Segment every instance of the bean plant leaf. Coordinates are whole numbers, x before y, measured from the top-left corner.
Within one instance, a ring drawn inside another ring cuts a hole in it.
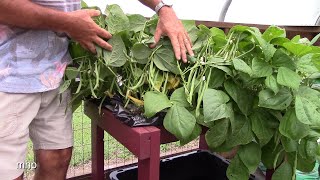
[[[201,126],[199,124],[195,124],[194,128],[190,136],[185,139],[180,139],[180,145],[183,146],[187,144],[197,138],[201,134],[202,130]]]
[[[287,54],[283,49],[277,49],[277,50],[274,55],[272,59],[272,65],[275,67],[279,68],[281,67],[285,67],[294,71],[296,68],[296,66],[294,62],[292,57]]]
[[[172,94],[170,98],[170,101],[174,104],[178,105],[179,106],[186,107],[190,107],[190,105],[186,98],[185,90],[184,87],[183,87],[176,89]]]
[[[169,100],[165,94],[159,92],[149,91],[150,92],[146,92],[144,96],[144,107],[145,113],[143,114],[147,117],[151,117],[155,115],[157,113],[163,110],[172,106],[171,102]]]
[[[312,51],[312,48],[309,46],[297,43],[291,42],[286,42],[288,43],[284,43],[283,45],[288,51],[292,53],[296,56],[300,57],[304,55],[305,55],[311,51]]]
[[[230,99],[229,96],[222,91],[211,89],[207,89],[204,94],[203,100],[204,112],[204,121],[207,122],[213,121],[224,118],[230,117],[230,115],[227,107],[227,103]]]
[[[277,161],[276,163],[276,167],[277,166],[281,164],[284,157],[284,155],[282,147],[277,144],[275,144],[275,140],[273,139],[271,140],[270,140],[268,144],[262,147],[262,156],[261,158],[262,162],[267,169],[274,169],[274,162]]]
[[[258,167],[260,162],[261,162],[261,150],[260,145],[254,142],[249,143],[249,144],[241,146],[238,151],[238,154],[241,160],[247,168],[249,171],[249,173],[254,173]]]
[[[247,63],[240,59],[236,58],[234,60],[233,58],[233,62],[232,60],[234,66],[236,70],[246,73],[250,75],[252,75],[252,70],[251,68]]]
[[[147,21],[145,17],[139,14],[132,14],[127,16],[129,20],[130,25],[129,29],[132,31],[136,32],[143,31],[146,23]]]
[[[67,67],[65,73],[65,74],[69,80],[75,79],[79,74],[80,73],[78,69],[74,67]]]
[[[114,34],[122,31],[127,30],[130,28],[130,24],[129,19],[124,13],[120,7],[119,5],[113,4],[112,5],[108,5],[105,12],[107,17],[106,19],[108,30],[111,34]],[[114,38],[113,36],[112,40]],[[113,49],[115,49],[114,47]]]
[[[282,136],[281,139],[281,143],[283,146],[286,152],[296,152],[298,149],[298,142],[289,138],[288,138],[284,136]]]
[[[252,113],[253,101],[252,94],[248,91],[235,84],[234,82],[230,81],[226,81],[224,84],[225,89],[227,92],[237,104],[242,113],[248,116],[249,115]]]
[[[267,77],[265,81],[265,85],[276,94],[278,93],[280,88],[275,77],[272,75],[271,75]]]
[[[266,77],[272,75],[273,71],[271,65],[267,62],[263,60],[257,58],[253,58],[252,65],[252,76],[255,77]]]
[[[72,80],[70,79],[65,81],[64,81],[62,85],[60,86],[59,90],[59,94],[60,94],[66,91],[70,86]]]
[[[282,88],[277,94],[274,94],[271,90],[267,89],[263,90],[259,93],[259,106],[262,107],[277,110],[283,110],[287,108],[291,104],[292,100],[292,96],[291,92],[287,89],[286,88]]]
[[[137,43],[133,45],[132,50],[133,57],[137,59],[138,61],[138,63],[142,64],[146,64],[148,61],[149,56],[151,55],[152,51],[150,48],[145,45],[141,43]]]
[[[211,128],[207,131],[205,136],[207,144],[208,144],[209,148],[213,149],[218,147],[226,140],[230,123],[228,119],[224,119],[216,121],[214,125],[210,127]]]
[[[268,112],[260,110],[261,111],[255,111],[250,117],[252,125],[252,130],[259,140],[259,142],[261,145],[265,145],[266,144],[270,141],[273,136],[275,132],[275,130],[273,127],[274,119],[275,118],[268,113]]]
[[[285,115],[281,121],[280,122],[279,130],[281,134],[289,138],[294,140],[298,140],[303,138],[307,136],[309,133],[309,126],[302,123],[298,120],[295,112],[294,109],[290,108],[291,109],[288,109]]]
[[[230,147],[234,147],[238,145],[242,145],[250,143],[253,139],[252,129],[250,120],[244,116],[239,114],[235,114],[235,119],[234,124],[235,122],[235,127],[233,132],[229,132],[226,142],[229,148]]]
[[[285,67],[280,67],[278,70],[277,78],[277,82],[281,85],[286,86],[292,88],[296,90],[299,88],[301,82],[301,78],[298,74],[291,70]]]
[[[216,88],[221,86],[225,80],[225,72],[219,69],[215,68],[211,68],[211,75],[210,80],[208,84],[208,87],[212,89]]]
[[[177,66],[177,60],[176,60],[174,55],[173,50],[165,47],[161,47],[155,52],[154,57],[154,62],[157,67],[161,70],[163,71],[167,71],[171,72],[175,74],[180,74],[179,70]]]
[[[320,92],[305,86],[302,86],[299,90],[296,96],[295,103],[295,109],[298,120],[302,123],[307,124],[320,126],[320,101],[319,96],[320,98]]]
[[[196,120],[194,116],[185,108],[177,105],[173,105],[168,111],[164,119],[163,125],[169,132],[176,136],[179,140],[186,139],[191,135],[194,130],[195,124],[196,124]]]
[[[122,39],[120,35],[113,35],[113,36],[108,42],[113,48],[113,50],[111,52],[106,50],[103,50],[104,60],[107,66],[117,67],[121,67],[122,66],[126,63],[127,59],[126,55],[125,54],[127,53],[124,42],[123,43]]]
[[[320,53],[316,53],[318,54],[314,54],[312,58],[312,61],[315,67],[320,71]]]
[[[303,56],[299,58],[298,58],[296,63],[297,65],[297,70],[302,73],[306,76],[310,76],[311,75],[319,72],[319,71],[316,67],[312,61],[313,54],[308,54]]]
[[[274,44],[271,44],[264,39],[263,38],[259,30],[260,29],[255,28],[251,28],[251,29],[247,31],[250,32],[253,36],[254,38],[259,44],[261,46],[262,52],[264,55],[266,61],[268,61],[274,56],[276,49],[273,45]]]
[[[298,154],[297,166],[297,170],[304,172],[309,173],[313,170],[315,166],[316,160],[312,159],[306,159],[302,157]]]
[[[283,162],[285,163],[282,163],[280,167],[276,169],[276,170],[272,176],[272,180],[292,180],[293,173],[293,169],[291,165],[287,162]]]
[[[306,139],[302,139],[299,143],[298,148],[299,154],[302,158],[310,160],[310,161],[315,160],[316,156],[317,147],[318,147],[317,141],[314,140],[314,141]]]
[[[244,163],[242,162],[239,156],[240,155],[236,155],[232,160],[227,170],[227,176],[229,180],[248,180],[250,175],[248,170]]]
[[[268,29],[266,29],[262,36],[264,40],[268,41],[266,42],[272,42],[270,41],[276,38],[282,37],[286,37],[286,34],[285,29],[280,28],[275,26],[272,26],[268,27]]]

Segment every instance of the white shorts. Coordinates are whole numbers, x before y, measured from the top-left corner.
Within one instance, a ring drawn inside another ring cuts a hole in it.
[[[60,99],[60,97],[58,89],[41,93],[23,94],[15,94],[0,92],[0,180],[11,180],[20,176],[24,170],[21,166],[21,162],[27,164],[32,162],[25,162],[27,151],[27,146],[30,136],[35,150],[42,149],[48,150],[61,149],[65,149],[73,146],[72,115],[71,108],[67,108],[70,98],[70,92],[63,93]]]

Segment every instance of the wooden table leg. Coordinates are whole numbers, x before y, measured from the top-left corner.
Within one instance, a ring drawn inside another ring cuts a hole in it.
[[[95,121],[96,120],[92,120],[91,126],[92,132],[91,130],[92,142],[92,180],[103,180],[104,178],[104,140],[103,142],[104,137],[104,133],[103,129],[100,128]]]
[[[138,161],[138,180],[159,180],[160,172],[160,131],[158,128],[152,127],[148,127],[145,129],[148,129],[150,133],[151,137],[150,138],[150,158]]]

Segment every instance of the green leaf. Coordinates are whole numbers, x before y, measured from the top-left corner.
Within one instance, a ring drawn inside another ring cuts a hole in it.
[[[232,76],[233,76],[233,74],[230,68],[229,68],[225,66],[215,65],[211,65],[211,66],[221,70],[225,72],[227,75]]]
[[[181,139],[180,142],[180,146],[183,146],[194,140],[198,137],[199,137],[202,131],[202,129],[200,125],[199,124],[195,124],[195,126],[190,136],[185,139]]]
[[[279,92],[279,86],[276,79],[273,75],[271,75],[267,77],[265,81],[265,85],[276,94]]]
[[[320,37],[320,33],[314,37],[311,41],[311,44],[313,44],[317,42]]]
[[[314,161],[316,158],[316,156],[318,145],[317,141],[315,139],[314,141],[306,139],[302,139],[299,143],[298,147],[299,153],[299,154],[301,157],[310,161]]]
[[[84,0],[81,0],[81,8],[85,8],[88,7],[88,6]]]
[[[319,96],[320,98],[320,92],[305,86],[302,86],[299,90],[296,96],[295,103],[295,111],[297,115],[298,120],[302,123],[307,124],[319,126],[320,124],[320,101]]]
[[[262,154],[261,158],[262,162],[267,169],[274,169],[274,162],[277,161],[276,163],[277,167],[282,161],[284,157],[284,153],[281,153],[282,149],[282,147],[277,144],[275,144],[275,140],[273,139],[271,140],[270,140],[268,144],[262,147]]]
[[[282,136],[281,139],[281,143],[283,146],[286,152],[296,152],[298,149],[298,142],[284,136]]]
[[[272,180],[292,180],[293,173],[293,169],[291,165],[287,162],[283,162],[280,167],[276,169],[276,170],[272,176]]]
[[[129,19],[124,13],[120,7],[119,5],[114,4],[106,6],[106,10],[105,13],[107,17],[106,20],[108,31],[112,34],[114,34],[122,31],[127,30],[130,28],[130,24]],[[113,36],[112,40],[114,38]],[[115,49],[114,46],[113,49]]]
[[[129,30],[136,32],[143,31],[145,26],[146,21],[147,21],[145,17],[139,14],[132,14],[127,16],[129,20],[130,26]]]
[[[319,71],[314,64],[312,60],[313,54],[309,54],[305,55],[297,59],[296,63],[297,65],[297,69],[298,71],[303,73],[305,76],[309,76],[313,74],[318,73]]]
[[[186,139],[191,135],[194,129],[196,122],[196,120],[194,116],[185,108],[177,105],[173,105],[168,111],[164,119],[164,127],[171,133],[176,136],[179,140]],[[158,102],[158,101],[154,101],[154,102]],[[157,104],[159,107],[158,103]]]
[[[227,176],[229,180],[248,180],[250,175],[248,170],[244,164],[241,160],[239,156],[240,155],[236,155],[232,160],[227,170]]]
[[[297,35],[295,36],[291,39],[292,44],[293,43],[298,43],[300,41],[301,37],[300,35]]]
[[[65,74],[69,80],[75,79],[79,74],[80,73],[78,69],[74,67],[67,67],[65,73]]]
[[[260,145],[254,142],[249,143],[249,144],[241,146],[238,151],[238,154],[240,158],[247,168],[248,168],[249,172],[250,173],[254,173],[258,167],[260,162],[261,162],[261,150]]]
[[[165,94],[159,92],[149,91],[150,92],[146,92],[144,96],[144,107],[145,113],[143,114],[147,117],[151,117],[155,115],[157,113],[163,110],[172,106],[172,105],[169,100]]]
[[[312,61],[315,67],[320,71],[320,53],[316,54],[314,54],[312,58]]]
[[[214,125],[206,132],[205,137],[207,143],[210,149],[213,149],[218,147],[226,140],[228,132],[229,127],[229,123],[230,124],[228,119],[224,119],[216,121]]]
[[[281,67],[285,67],[289,69],[294,70],[296,69],[296,66],[294,62],[292,57],[291,57],[287,54],[281,49],[277,49],[277,50],[274,55],[272,59],[272,64],[273,66],[278,68]]]
[[[291,109],[288,109],[283,118],[280,122],[279,130],[281,134],[289,138],[294,140],[298,140],[303,138],[307,136],[309,133],[309,126],[301,123],[297,118],[294,109],[290,108]]]
[[[250,117],[252,125],[252,130],[255,134],[259,140],[259,142],[262,146],[266,144],[270,141],[273,136],[275,132],[274,128],[273,130],[273,125],[276,120],[274,119],[275,118],[265,111],[255,111]]]
[[[186,107],[190,107],[190,105],[186,98],[185,90],[184,87],[183,87],[176,89],[172,94],[170,98],[170,101],[174,104],[178,105],[179,106]]]
[[[280,37],[273,39],[271,42],[271,44],[279,46],[283,46],[284,43],[290,42],[291,41],[287,38],[281,37]]]
[[[83,48],[80,44],[81,43],[75,42],[70,42],[69,47],[69,52],[71,56],[72,59],[77,59],[83,57],[85,57],[89,55],[88,51]]]
[[[267,40],[265,41],[269,42],[274,39],[277,38],[281,37],[285,38],[286,36],[286,34],[285,29],[280,28],[276,26],[271,26],[267,29],[266,29],[262,36],[264,40]]]
[[[211,72],[210,81],[208,83],[208,87],[212,89],[219,87],[222,85],[225,79],[225,72],[219,69],[215,68],[211,68]]]
[[[242,113],[246,115],[247,116],[251,114],[252,112],[253,102],[253,98],[252,93],[251,93],[245,89],[242,88],[231,81],[226,81],[224,84],[225,89],[227,92],[237,104]]]
[[[141,43],[138,43],[134,44],[131,50],[132,50],[132,53],[133,57],[137,59],[138,61],[138,63],[142,64],[146,64],[148,61],[149,56],[152,54],[152,50],[148,47],[145,45]]]
[[[267,62],[266,62],[263,60],[257,58],[253,58],[252,65],[252,76],[255,77],[266,77],[272,75],[273,71],[271,65]]]
[[[306,159],[302,157],[298,154],[298,158],[297,169],[300,171],[308,173],[312,171],[314,169],[316,161],[314,160],[312,160]]]
[[[249,65],[246,64],[243,60],[236,58],[234,59],[233,60],[233,64],[236,70],[246,73],[250,75],[252,75],[252,70]]]
[[[301,78],[298,74],[291,70],[285,67],[280,67],[278,70],[277,78],[277,82],[281,85],[286,86],[292,88],[296,90],[299,88],[301,82]]]
[[[182,20],[182,23],[186,31],[189,32],[193,30],[195,27],[196,29],[196,25],[194,20]]]
[[[207,89],[204,93],[203,101],[204,115],[205,120],[203,121],[208,122],[213,121],[224,118],[230,117],[229,111],[228,111],[226,102],[227,103],[230,100],[228,95],[226,94],[222,91],[220,91],[212,89]]]
[[[309,53],[313,49],[309,46],[305,45],[292,42],[286,42],[288,43],[284,43],[283,45],[286,49],[292,53],[297,56],[301,56],[300,57],[304,55]]]
[[[287,89],[286,88],[282,88],[277,94],[275,94],[270,90],[267,89],[260,92],[259,95],[259,106],[262,107],[277,110],[283,110],[287,108],[291,104],[292,100],[292,96],[291,92]]]
[[[177,65],[177,61],[175,58],[173,50],[165,47],[161,47],[156,51],[154,55],[154,59],[153,59],[155,64],[160,70],[165,71],[169,71],[175,74],[180,74],[180,72]]]
[[[113,35],[113,36],[108,42],[113,48],[113,50],[111,52],[106,50],[103,50],[104,60],[107,66],[118,67],[119,67],[123,66],[126,62],[127,61],[125,44],[124,43],[120,35]]]
[[[59,90],[59,94],[61,94],[67,90],[70,86],[72,80],[70,79],[65,81],[64,81],[62,85],[60,86]]]
[[[244,116],[239,114],[235,114],[235,122],[234,120],[235,126],[234,131],[230,134],[228,136],[226,142],[229,148],[230,147],[234,147],[238,145],[242,145],[250,143],[253,139],[253,137],[251,125],[250,120]]]
[[[259,30],[260,29],[250,28],[252,29],[247,32],[249,32],[253,35],[256,40],[260,45],[262,50],[263,55],[264,54],[266,62],[267,61],[268,61],[273,57],[276,50],[276,48],[272,45],[274,44],[271,44],[262,38],[262,36]]]

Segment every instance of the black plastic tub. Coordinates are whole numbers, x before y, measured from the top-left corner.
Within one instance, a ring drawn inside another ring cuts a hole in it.
[[[179,155],[161,160],[160,165],[160,180],[227,180],[226,172],[229,162],[218,156],[207,151],[196,151],[180,155]],[[137,165],[132,167],[126,168],[111,172],[109,178],[112,180],[137,180]],[[254,180],[254,176],[250,176],[250,180]]]

